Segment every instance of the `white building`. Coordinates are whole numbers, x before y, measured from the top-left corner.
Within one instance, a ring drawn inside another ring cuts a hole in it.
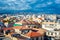
[[[46,33],[47,36],[51,37],[52,40],[59,40],[60,38],[60,24],[59,23],[49,22],[44,22],[46,23],[42,24],[42,28],[46,30],[47,30]]]
[[[45,18],[51,20],[56,20],[56,15],[45,15]]]
[[[56,40],[60,39],[60,32],[58,31],[48,31],[47,30],[46,35],[51,37],[52,40]]]

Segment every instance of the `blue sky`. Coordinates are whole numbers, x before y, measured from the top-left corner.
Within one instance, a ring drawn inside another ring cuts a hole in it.
[[[30,12],[30,10],[36,12],[37,11],[38,12],[42,12],[55,13],[60,13],[60,0],[0,0],[0,12],[2,12],[3,13],[8,11],[9,9],[9,12],[12,12],[12,10],[23,11],[29,10]]]

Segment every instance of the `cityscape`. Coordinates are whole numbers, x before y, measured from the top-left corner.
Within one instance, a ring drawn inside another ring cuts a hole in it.
[[[4,14],[6,15],[1,15],[0,18],[0,40],[60,40],[60,15],[52,15],[42,14],[38,15],[34,14],[30,15],[10,15]]]
[[[60,0],[0,0],[0,40],[60,40]]]

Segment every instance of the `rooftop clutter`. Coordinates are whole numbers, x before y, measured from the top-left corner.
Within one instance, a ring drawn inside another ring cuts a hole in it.
[[[18,15],[18,16],[7,16],[3,18],[0,20],[2,23],[0,23],[0,25],[2,28],[3,31],[4,31],[4,35],[8,34],[7,35],[10,35],[10,37],[13,37],[15,35],[15,37],[18,37],[19,34],[20,36],[25,37],[25,38],[32,39],[32,38],[36,38],[37,37],[39,38],[39,37],[42,37],[42,36],[47,35],[45,33],[49,31],[50,32],[51,30],[54,31],[53,29],[55,29],[55,31],[59,31],[60,30],[59,28],[60,25],[59,24],[58,22],[56,22],[57,20],[56,20],[56,16],[49,16],[49,15],[48,16],[46,15],[46,16],[44,15],[42,16],[41,14],[38,18],[37,16],[33,15],[32,16],[28,16],[27,18],[23,15],[23,17],[21,17],[21,15]],[[2,25],[4,26],[2,27]],[[11,36],[12,34],[13,36]],[[58,26],[56,27],[56,26]],[[57,28],[57,30],[56,29]],[[1,24],[2,24],[2,25]],[[4,24],[4,25],[3,25]],[[58,28],[57,27],[58,27]],[[59,29],[59,30],[58,29]],[[47,36],[48,36],[48,35]]]

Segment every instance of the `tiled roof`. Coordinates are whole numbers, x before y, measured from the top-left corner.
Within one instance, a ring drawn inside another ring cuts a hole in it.
[[[2,28],[6,31],[7,30],[14,30],[11,28]]]
[[[27,33],[26,36],[31,37],[37,37],[41,36],[41,34],[37,32],[35,32],[31,31]]]
[[[25,26],[16,26],[14,27],[12,28],[15,29],[24,30],[27,29],[32,29]]]
[[[47,30],[41,29],[43,28],[35,29],[37,28],[32,28],[32,30],[26,34],[25,35],[29,37],[36,37],[43,36],[46,31]],[[32,31],[33,30],[35,31]]]
[[[16,26],[11,28],[15,29],[21,29],[23,27],[21,26]]]
[[[41,35],[45,35],[43,34],[47,31],[41,28],[38,29],[34,28],[32,29],[35,30],[39,30],[37,32],[41,34]]]
[[[33,24],[31,25],[40,25],[38,22],[26,20],[22,20],[16,23],[20,23],[29,25]]]
[[[17,22],[16,23],[28,24],[26,21],[27,20],[21,20]]]

